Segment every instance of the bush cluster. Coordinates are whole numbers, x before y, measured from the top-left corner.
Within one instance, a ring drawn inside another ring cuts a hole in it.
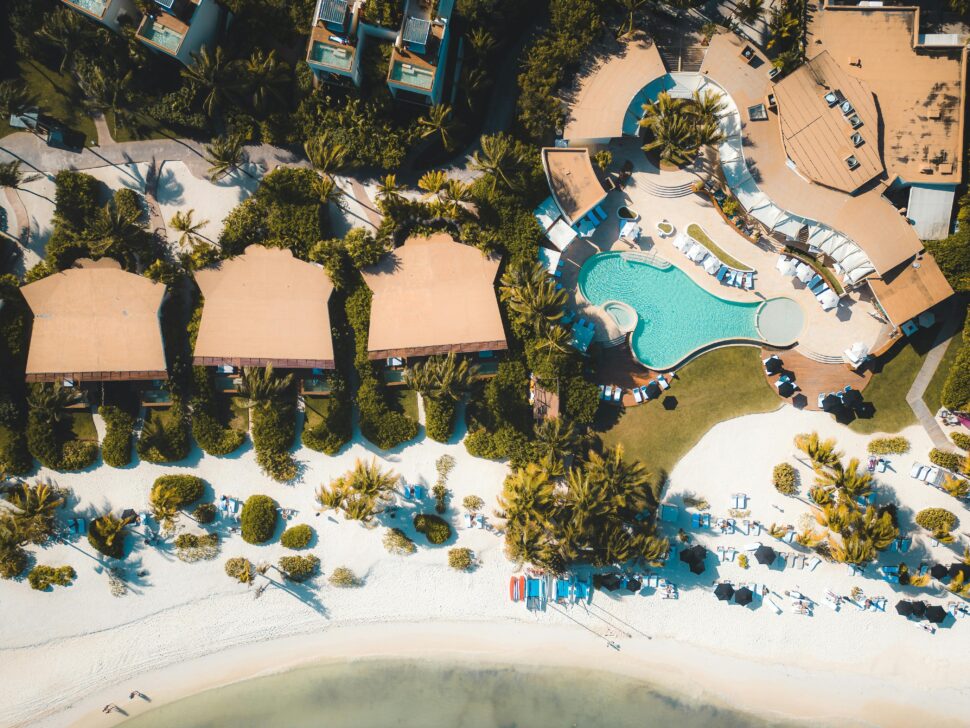
[[[942,468],[955,472],[960,472],[962,460],[958,454],[952,452],[934,448],[929,452],[929,458],[932,463]]]
[[[472,553],[470,549],[462,547],[453,548],[448,551],[448,561],[451,568],[458,570],[468,570],[472,567],[474,562]]]
[[[467,451],[474,456],[489,459],[509,459],[514,466],[536,461],[541,456],[532,441],[532,409],[528,399],[528,388],[529,376],[522,361],[510,360],[499,364],[496,375],[486,382],[481,397],[473,397],[468,407],[469,432],[464,441]]]
[[[773,484],[777,491],[785,495],[794,495],[797,491],[797,474],[793,466],[787,463],[780,463],[774,467],[772,476]]]
[[[416,546],[413,540],[408,537],[403,531],[397,528],[389,528],[383,539],[383,544],[385,548],[389,553],[401,555],[409,555],[416,552]]]
[[[214,503],[201,503],[196,507],[192,513],[193,518],[200,524],[210,524],[215,520],[217,513],[217,509]]]
[[[98,445],[92,442],[73,439],[66,439],[58,433],[57,423],[47,420],[34,410],[28,414],[26,434],[26,440],[29,451],[43,466],[56,470],[65,471],[81,470],[90,466],[96,461],[98,453]]]
[[[241,516],[241,533],[243,538],[247,543],[256,544],[264,543],[271,539],[275,532],[278,517],[277,504],[272,498],[264,495],[253,495],[248,498],[243,506]]]
[[[329,455],[335,455],[352,438],[352,405],[350,392],[343,378],[336,372],[330,372],[331,392],[326,405],[327,409],[323,420],[312,428],[304,427],[301,438],[303,445],[313,450]]]
[[[457,409],[457,403],[450,399],[424,397],[425,425],[427,435],[430,439],[440,442],[448,442],[454,429],[455,416]]]
[[[287,548],[297,550],[306,548],[312,541],[314,534],[313,528],[305,524],[298,524],[286,529],[281,536],[281,544]]]
[[[190,562],[213,559],[218,555],[220,539],[217,533],[198,534],[182,533],[174,540],[178,558],[183,561]]]
[[[876,438],[868,442],[867,449],[870,454],[879,456],[904,454],[908,452],[910,448],[910,443],[905,437],[897,436],[890,437]]]
[[[217,396],[212,383],[212,375],[208,367],[193,367],[194,393],[191,401],[192,419],[192,433],[200,448],[208,454],[216,456],[226,455],[233,452],[241,446],[245,439],[244,433],[222,424],[219,417]]]
[[[187,457],[191,446],[188,426],[183,408],[178,399],[173,397],[173,404],[169,411],[168,420],[163,420],[159,412],[154,412],[151,420],[146,423],[136,444],[136,451],[141,459],[155,464],[177,462]]]
[[[956,446],[965,451],[970,451],[970,435],[959,432],[955,432],[951,434],[951,439]]]
[[[934,533],[949,533],[957,526],[958,520],[955,514],[943,508],[929,508],[919,511],[915,518],[916,523],[923,528]]]
[[[413,519],[415,529],[420,533],[424,534],[430,543],[435,544],[441,544],[446,542],[450,538],[452,533],[451,528],[445,520],[434,514],[416,514]]]
[[[970,411],[970,316],[968,316],[964,325],[962,336],[962,346],[950,367],[941,394],[941,401],[944,407],[952,411],[963,412]],[[958,253],[963,263],[964,268],[963,287],[970,286],[970,276],[965,274],[970,268],[965,240]],[[962,224],[958,235],[967,236],[970,225]],[[937,258],[941,263],[941,268],[946,269],[941,259]],[[957,288],[957,284],[951,278],[951,283]],[[936,256],[937,251],[928,245]]]
[[[297,465],[289,451],[295,440],[296,420],[296,409],[291,392],[287,397],[274,401],[271,407],[256,406],[250,411],[252,419],[252,435],[258,464],[270,477],[280,482],[288,482],[297,476]]]
[[[105,515],[95,519],[89,524],[87,535],[90,545],[99,552],[111,558],[120,559],[124,557],[125,539],[128,531],[127,527],[118,527],[119,518],[109,513]]]
[[[588,425],[593,422],[600,403],[600,393],[597,385],[581,376],[577,375],[567,379],[560,388],[560,396],[563,400],[563,412],[567,419],[579,425]]]
[[[70,586],[76,577],[76,573],[73,567],[69,566],[54,567],[43,565],[37,565],[28,573],[28,581],[32,589],[43,591],[47,591],[51,586]]]
[[[198,500],[204,495],[205,485],[203,480],[195,476],[178,474],[161,476],[154,481],[150,494],[150,503],[154,506],[166,505],[177,509],[181,509]]]
[[[312,554],[303,556],[285,556],[280,558],[279,563],[279,568],[289,580],[298,582],[302,582],[311,577],[317,572],[320,562],[319,558]]]
[[[103,459],[106,464],[113,467],[123,467],[129,464],[131,460],[131,445],[134,423],[134,418],[127,412],[117,407],[111,406],[106,406],[99,409],[106,426],[106,433],[101,445]]]
[[[342,588],[352,588],[361,586],[363,582],[351,569],[341,566],[333,570],[328,580],[331,585]]]
[[[253,564],[245,557],[234,557],[227,560],[225,567],[225,573],[230,577],[242,583],[250,584],[253,580],[255,576]]]
[[[26,551],[18,545],[11,545],[0,549],[0,578],[8,579],[12,579],[20,576],[26,567],[28,562],[28,556]]]

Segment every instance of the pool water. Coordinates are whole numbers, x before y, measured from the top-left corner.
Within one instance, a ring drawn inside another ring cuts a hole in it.
[[[70,0],[73,4],[81,8],[98,17],[102,17],[106,8],[107,4],[106,0]]]
[[[408,64],[398,61],[393,64],[391,72],[391,80],[424,89],[431,89],[433,85],[434,75],[427,70]],[[405,65],[411,66],[405,69]]]
[[[350,50],[343,48],[339,48],[317,41],[313,42],[311,54],[311,61],[342,70],[348,70],[352,67],[353,55]]]
[[[682,271],[672,265],[664,268],[621,252],[607,252],[595,255],[585,262],[579,274],[579,289],[587,300],[598,306],[614,300],[626,303],[635,310],[639,320],[630,338],[631,349],[638,360],[646,367],[657,370],[672,369],[698,350],[721,340],[738,340],[785,345],[795,342],[802,326],[802,311],[796,302],[783,298],[750,302],[734,302],[713,295],[696,284]],[[773,325],[767,340],[758,325],[759,316],[769,310],[781,315],[772,315]]]
[[[147,19],[140,33],[141,36],[148,40],[172,53],[177,53],[183,39],[183,35],[157,22]]]

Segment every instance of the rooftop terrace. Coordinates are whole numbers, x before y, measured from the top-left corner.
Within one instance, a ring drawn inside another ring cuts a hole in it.
[[[436,22],[438,18],[432,16],[433,8],[432,3],[421,0],[409,0],[405,8],[399,44],[393,46],[387,81],[400,85],[413,87],[419,92],[430,92],[434,86],[440,50],[446,28],[445,24]],[[450,15],[451,3],[442,2],[439,7],[440,15]],[[442,22],[448,23],[451,18],[445,17]]]

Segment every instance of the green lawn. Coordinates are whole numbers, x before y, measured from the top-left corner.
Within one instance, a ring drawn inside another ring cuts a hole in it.
[[[695,240],[704,246],[724,264],[732,268],[744,271],[750,271],[751,267],[739,261],[731,256],[718,246],[714,242],[703,230],[699,225],[693,223],[687,226],[687,234]]]
[[[751,347],[731,347],[706,353],[679,371],[670,388],[658,399],[623,411],[610,405],[602,405],[596,428],[600,430],[605,443],[610,446],[622,444],[627,457],[640,460],[655,473],[670,471],[677,462],[716,423],[739,416],[775,410],[782,404],[761,372],[760,351]],[[664,399],[674,399],[676,406],[671,409],[664,408]]]
[[[98,436],[91,413],[87,411],[76,411],[69,414],[71,422],[71,429],[75,437],[80,440],[98,441]]]
[[[117,142],[123,142],[150,139],[181,138],[182,135],[161,124],[153,118],[143,114],[136,114],[137,121],[139,127],[136,133],[124,127],[115,128],[114,114],[110,110],[105,112],[105,118],[112,137]]]
[[[305,396],[304,397],[306,420],[305,418],[304,428],[311,430],[322,423],[329,412],[332,405],[333,401],[330,397],[314,396]]]
[[[416,391],[405,387],[388,387],[388,399],[391,407],[398,408],[402,411],[409,417],[416,421],[418,420],[418,400]]]
[[[228,426],[236,430],[243,432],[248,432],[249,428],[249,417],[250,409],[244,406],[247,401],[245,397],[233,396],[229,396],[229,417]],[[225,395],[216,395],[220,397]]]
[[[958,331],[948,344],[945,354],[924,393],[923,400],[932,413],[936,413],[942,405],[941,401],[943,387],[948,374],[958,354],[964,345],[961,331]]]
[[[53,117],[67,127],[85,136],[85,146],[97,141],[97,134],[93,121],[81,103],[82,94],[73,80],[69,76],[60,74],[36,62],[23,60],[18,63],[21,77],[33,101],[42,112]],[[0,136],[16,131],[4,122]]]

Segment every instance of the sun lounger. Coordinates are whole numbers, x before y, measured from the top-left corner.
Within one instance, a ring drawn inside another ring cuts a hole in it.
[[[794,530],[789,530],[782,538],[781,540],[789,544],[792,544],[796,535]]]
[[[817,556],[814,556],[809,562],[808,560],[807,566],[810,571],[812,571],[821,563],[821,559]]]
[[[660,591],[661,594],[664,599],[678,599],[679,595],[677,586],[667,581],[662,584]]]
[[[744,535],[749,535],[750,531],[750,521],[745,519],[739,523],[736,521],[735,526],[736,531]]]
[[[679,515],[679,509],[676,505],[668,504],[661,504],[659,510],[660,520],[666,522],[677,522]]]
[[[555,602],[563,604],[569,600],[571,584],[569,580],[565,579],[557,579],[555,587]]]
[[[426,488],[421,485],[414,485],[414,492],[415,500],[420,501],[424,500],[426,496]]]
[[[820,274],[816,273],[809,282],[806,287],[811,290],[821,282],[824,280]]]
[[[924,475],[923,479],[926,483],[935,485],[940,477],[940,468],[936,467],[929,467]]]
[[[623,390],[619,387],[614,387],[612,400],[615,404],[621,402]]]
[[[604,385],[602,388],[602,398],[607,401],[611,399],[613,394],[613,389],[612,385]]]
[[[767,601],[769,605],[773,608],[777,615],[781,615],[784,611],[782,607],[781,607],[773,596],[769,596],[766,601]]]
[[[755,274],[753,273],[749,273],[746,282],[745,288],[749,290],[754,290],[754,284]]]
[[[917,479],[919,479],[919,475],[923,467],[920,463],[914,462],[911,469],[910,473],[910,477]]]
[[[480,513],[477,517],[477,524],[480,529],[486,529],[487,527],[485,515]]]
[[[639,404],[644,401],[643,395],[639,387],[635,387],[631,390],[636,403]]]
[[[725,277],[729,270],[726,266],[722,265],[715,275],[716,279],[720,282],[723,282]]]
[[[646,385],[638,387],[643,397],[643,401],[645,402],[651,399],[649,389]]]
[[[474,528],[474,518],[471,514],[467,513],[465,515],[464,513],[465,528]]]
[[[706,513],[691,513],[691,527],[697,529],[706,527],[710,527],[710,515]]]
[[[669,389],[669,382],[666,380],[665,376],[661,374],[655,380],[661,390],[665,390]]]
[[[742,548],[743,551],[748,552],[754,552],[763,545],[759,542],[754,542],[744,545]]]
[[[731,499],[732,497],[733,508],[736,509],[742,510],[746,508],[747,498],[746,494],[732,494]]]

